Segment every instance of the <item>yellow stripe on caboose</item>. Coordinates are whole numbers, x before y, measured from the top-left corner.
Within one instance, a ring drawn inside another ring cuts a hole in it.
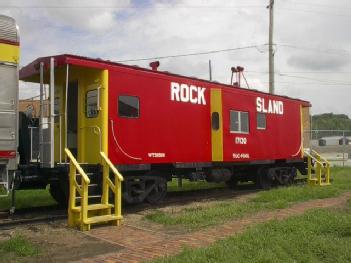
[[[219,116],[219,125],[218,129],[213,129],[213,127],[211,127],[211,134],[212,156],[212,161],[215,162],[223,161],[223,131],[222,110],[222,93],[221,89],[211,89],[210,99],[211,101],[211,122],[212,120],[212,113],[217,112]]]
[[[20,50],[19,46],[9,44],[1,43],[0,44],[0,62],[6,62],[18,64],[19,62]]]

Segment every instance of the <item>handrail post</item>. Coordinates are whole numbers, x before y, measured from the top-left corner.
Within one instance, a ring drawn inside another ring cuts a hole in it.
[[[114,193],[114,213],[116,217],[116,225],[119,226],[122,218],[122,211],[121,207],[122,203],[121,198],[122,200],[122,192],[121,188],[123,179],[123,177],[111,162],[105,154],[104,152],[100,152],[101,158],[102,156],[103,172],[103,192],[102,201],[108,203],[109,189],[111,188]],[[110,170],[111,170],[114,176],[114,182],[113,184],[110,178]]]
[[[83,179],[82,181],[82,189],[81,208],[81,230],[90,230],[90,224],[86,224],[88,217],[88,185]]]
[[[318,174],[317,172],[318,179],[318,184],[321,185],[322,181],[322,171],[323,169],[321,161],[321,157],[318,153],[317,156],[317,158],[316,158],[318,162],[317,163]]]
[[[326,175],[327,179],[326,177],[326,183],[329,184],[330,184],[330,165],[328,161],[326,164],[327,165],[326,168],[327,170]]]
[[[312,159],[310,155],[308,155],[308,179],[310,182],[312,175]]]
[[[115,215],[116,215],[118,219],[117,222],[117,226],[121,225],[120,224],[120,221],[122,217],[121,216],[121,191],[122,193],[121,186],[121,182],[117,176],[115,176]]]
[[[104,204],[108,204],[109,198],[109,186],[107,182],[107,181],[109,177],[109,168],[105,160],[102,161],[103,165],[103,174],[102,191],[102,203]]]
[[[76,193],[76,187],[74,183],[76,174],[76,168],[70,159],[69,170],[69,187],[70,191],[69,195],[69,199],[68,218],[68,225],[72,227],[73,225],[74,227],[74,217],[72,213],[72,211],[75,207]]]

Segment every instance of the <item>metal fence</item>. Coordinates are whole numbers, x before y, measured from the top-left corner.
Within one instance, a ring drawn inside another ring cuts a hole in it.
[[[330,161],[333,166],[351,166],[351,130],[310,130],[305,132],[305,137],[310,139],[309,145],[313,149],[320,153],[324,157]]]

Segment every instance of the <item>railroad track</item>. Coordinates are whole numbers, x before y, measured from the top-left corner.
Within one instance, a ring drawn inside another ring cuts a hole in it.
[[[159,204],[156,205],[145,203],[133,205],[124,205],[124,214],[138,213],[146,209],[156,208],[161,208],[172,205],[184,205],[195,201],[200,201],[223,200],[236,197],[236,198],[260,191],[255,185],[251,184],[240,185],[235,189],[225,188],[221,187],[217,188],[186,191],[169,192],[165,200]],[[15,213],[11,215],[8,211],[0,211],[0,229],[13,228],[20,225],[42,223],[66,219],[67,217],[67,209],[59,206],[51,206],[47,207],[39,207],[33,208],[17,209]],[[294,182],[300,184],[305,182],[305,179],[299,179]]]

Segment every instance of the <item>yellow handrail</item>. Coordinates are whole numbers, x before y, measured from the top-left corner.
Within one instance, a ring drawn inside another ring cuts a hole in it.
[[[90,184],[90,180],[89,178],[79,164],[68,148],[65,148],[65,152],[67,156],[76,168],[81,176],[82,176],[83,180],[88,184]]]
[[[307,156],[308,160],[308,181],[313,184],[315,184],[313,180],[317,179],[318,185],[322,185],[322,170],[324,170],[325,174],[325,180],[324,184],[328,185],[329,183],[330,185],[330,163],[323,157],[317,152],[314,150],[304,150],[304,155]],[[317,164],[315,168],[316,176],[316,178],[312,178],[312,169],[313,167],[312,160]]]
[[[311,150],[311,152],[317,156],[317,158],[318,158],[322,161],[326,163],[328,165],[330,165],[330,162],[325,158],[317,152],[315,150]]]
[[[112,171],[118,178],[121,181],[125,180],[124,179],[123,177],[111,162],[108,158],[104,152],[100,152],[101,155],[104,160]]]
[[[86,223],[88,219],[88,185],[90,184],[90,180],[68,148],[65,148],[65,152],[70,161],[69,170],[69,192],[70,192],[69,196],[68,219],[68,225],[73,226],[76,224],[75,219],[73,212],[76,207],[76,199],[77,191],[81,198],[81,205],[80,222],[82,230],[86,229],[87,225]],[[78,184],[77,179],[77,171],[81,176],[82,180],[80,185]],[[88,227],[89,229],[89,224]]]
[[[104,204],[108,204],[109,196],[109,189],[111,189],[114,194],[114,210],[115,216],[119,219],[116,221],[118,226],[120,223],[120,219],[122,219],[121,210],[121,202],[122,196],[121,183],[124,179],[123,177],[115,167],[109,159],[104,152],[100,152],[101,158],[102,156],[103,172],[103,182],[102,203]],[[110,176],[110,170],[112,171],[115,176],[114,181],[114,182],[111,181]]]

